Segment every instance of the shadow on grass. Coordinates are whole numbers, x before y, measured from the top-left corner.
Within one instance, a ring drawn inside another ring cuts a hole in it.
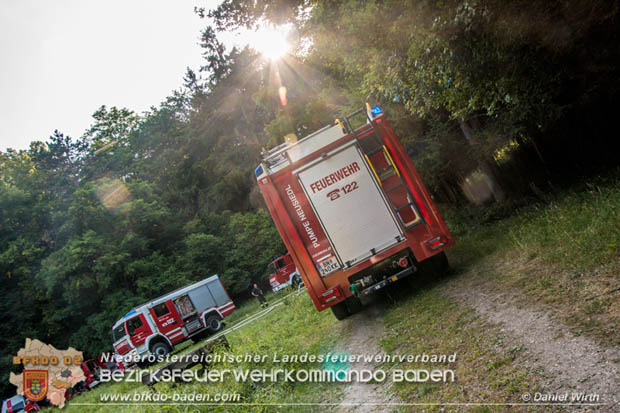
[[[385,306],[386,310],[390,307],[397,306],[404,302],[412,296],[418,294],[422,291],[428,290],[432,290],[454,278],[460,276],[466,269],[460,266],[456,268],[450,268],[442,272],[438,272],[422,267],[415,273],[399,282],[390,285],[383,290],[375,294],[374,300],[380,305]]]
[[[460,267],[458,268],[450,268],[441,273],[430,271],[425,268],[420,268],[419,271],[408,277],[386,287],[363,299],[364,306],[359,312],[367,316],[381,317],[391,308],[399,306],[408,299],[424,290],[432,290],[453,278],[460,276],[465,270]]]

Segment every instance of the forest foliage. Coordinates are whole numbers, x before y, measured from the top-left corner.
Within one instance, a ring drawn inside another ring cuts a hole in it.
[[[206,22],[201,37],[205,65],[197,72],[188,69],[181,86],[164,101],[141,115],[128,109],[103,106],[93,114],[92,126],[77,139],[56,131],[46,140],[33,142],[28,150],[0,152],[0,304],[1,394],[14,392],[7,384],[11,358],[30,336],[62,348],[72,346],[92,355],[111,348],[110,327],[125,311],[149,298],[217,273],[233,296],[242,297],[252,281],[265,282],[267,262],[286,251],[257,190],[253,172],[260,159],[261,148],[279,144],[288,132],[303,136],[370,102],[382,106],[437,201],[459,208],[535,196],[564,183],[617,165],[618,141],[613,127],[618,98],[620,49],[617,29],[619,2],[606,0],[462,1],[403,0],[383,1],[224,0],[214,8],[198,8],[195,13]],[[219,33],[268,24],[289,24],[292,49],[282,60],[270,61],[248,47],[227,49],[218,38]]]

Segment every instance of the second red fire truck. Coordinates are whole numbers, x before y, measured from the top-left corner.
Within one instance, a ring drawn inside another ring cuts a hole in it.
[[[112,329],[115,352],[121,356],[142,356],[149,355],[164,356],[172,351],[175,345],[198,335],[217,332],[222,328],[222,319],[234,312],[235,306],[217,275],[167,294],[133,309],[114,324]]]
[[[295,286],[301,282],[301,277],[292,259],[291,255],[288,253],[283,256],[275,258],[268,266],[271,273],[269,280],[273,292],[277,292],[291,285]]]
[[[330,308],[339,320],[361,308],[361,298],[414,273],[430,261],[437,267],[447,264],[444,251],[455,242],[406,151],[397,138],[379,107],[363,109],[298,141],[289,141],[263,154],[263,159],[255,172],[258,184],[276,226],[318,311]],[[361,116],[365,119],[358,128],[352,126]]]

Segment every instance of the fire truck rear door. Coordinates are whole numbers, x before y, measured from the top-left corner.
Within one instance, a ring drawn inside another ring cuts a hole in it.
[[[404,236],[387,203],[383,193],[378,186],[361,152],[355,144],[349,144],[324,155],[319,161],[309,164],[295,171],[307,196],[343,267],[350,267],[379,252],[403,240]]]

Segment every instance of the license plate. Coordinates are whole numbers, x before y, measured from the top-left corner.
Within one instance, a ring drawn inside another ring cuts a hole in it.
[[[321,276],[325,276],[339,269],[341,267],[340,266],[336,258],[337,257],[331,257],[317,264],[317,268]]]

